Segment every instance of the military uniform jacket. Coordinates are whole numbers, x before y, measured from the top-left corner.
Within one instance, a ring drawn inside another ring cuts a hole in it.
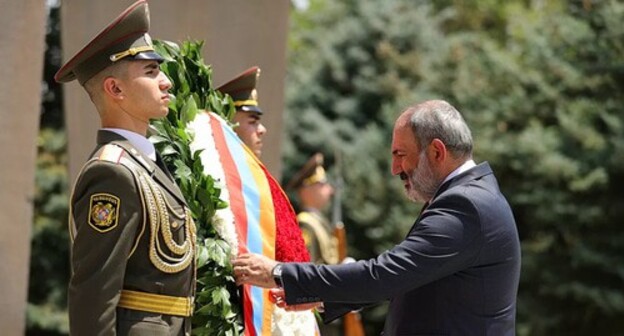
[[[72,241],[71,261],[72,271],[68,294],[70,331],[73,336],[92,335],[184,335],[190,333],[190,314],[187,310],[194,294],[195,268],[194,254],[195,248],[195,227],[181,192],[167,171],[139,152],[124,137],[108,131],[99,131],[97,147],[77,178],[71,198],[69,229]],[[158,313],[164,307],[173,310]]]
[[[297,217],[306,246],[310,254],[311,261],[318,264],[337,264],[339,260],[338,254],[337,241],[329,222],[319,211],[312,209],[308,209],[299,213]]]
[[[390,304],[384,327],[384,336],[411,335],[474,335],[509,336],[515,334],[516,299],[520,272],[520,246],[513,214],[488,164],[482,163],[442,184],[427,207],[416,221],[404,240],[390,250],[370,260],[338,265],[320,265],[288,263],[282,267],[282,280],[288,305],[319,300],[325,302],[325,321],[329,321],[355,308],[371,303],[389,299]]]

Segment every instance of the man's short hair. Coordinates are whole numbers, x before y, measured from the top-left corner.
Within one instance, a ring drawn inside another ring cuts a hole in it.
[[[130,61],[125,60],[121,60],[107,67],[86,81],[83,85],[90,98],[94,104],[98,104],[98,102],[103,91],[102,88],[102,84],[103,80],[109,77],[122,78],[126,78],[127,72],[128,62]]]
[[[408,110],[411,114],[409,121],[413,133],[416,138],[421,149],[432,141],[437,138],[444,143],[450,153],[456,158],[464,158],[472,156],[473,142],[471,132],[459,111],[447,102],[440,100],[433,100],[412,106]]]

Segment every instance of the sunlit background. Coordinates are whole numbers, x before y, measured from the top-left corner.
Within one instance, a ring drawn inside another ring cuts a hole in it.
[[[523,261],[518,303],[517,335],[624,335],[624,206],[624,193],[620,187],[624,172],[624,2],[612,0],[421,0],[292,0],[289,15],[282,156],[282,180],[286,181],[314,151],[324,152],[332,179],[344,178],[343,211],[352,257],[371,258],[402,240],[418,214],[420,205],[407,202],[398,179],[389,170],[391,129],[395,118],[405,106],[427,99],[443,98],[458,108],[464,115],[474,134],[476,162],[489,161],[514,211],[523,246]],[[68,200],[67,145],[61,87],[51,79],[62,63],[59,13],[62,0],[46,0],[48,15],[37,164],[27,316],[27,335],[66,335],[68,331],[66,307],[66,288],[69,276],[69,245],[66,226]],[[361,311],[368,335],[379,335],[388,305],[380,304]],[[334,165],[337,154],[342,157],[341,167]]]

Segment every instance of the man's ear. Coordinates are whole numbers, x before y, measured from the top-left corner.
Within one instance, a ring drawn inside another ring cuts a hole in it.
[[[124,92],[121,86],[121,84],[119,80],[113,77],[108,77],[104,79],[103,84],[103,89],[106,95],[114,99],[115,100],[123,100],[125,96]]]
[[[429,160],[433,161],[438,162],[443,162],[447,157],[448,153],[445,145],[440,139],[434,138],[430,144],[429,148],[430,154]]]

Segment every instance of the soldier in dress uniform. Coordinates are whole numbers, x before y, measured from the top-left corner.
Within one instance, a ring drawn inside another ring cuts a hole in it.
[[[262,151],[262,139],[267,130],[261,122],[263,112],[260,108],[258,102],[258,96],[256,86],[260,73],[260,68],[255,66],[246,70],[231,80],[217,88],[217,90],[232,97],[237,112],[231,122],[239,124],[234,129],[238,136],[259,159]]]
[[[286,187],[287,190],[295,190],[302,211],[296,216],[302,230],[303,236],[311,256],[311,261],[318,264],[335,264],[339,263],[337,241],[334,235],[332,225],[323,212],[330,203],[334,190],[333,186],[329,183],[323,165],[323,155],[316,152],[293,177],[288,183]]]
[[[165,117],[168,112],[170,81],[158,68],[163,58],[155,52],[149,34],[149,13],[146,1],[140,0],[129,7],[62,67],[55,76],[57,82],[64,83],[77,79],[89,95],[100,115],[101,127],[97,135],[97,145],[77,177],[70,200],[69,230],[72,244],[71,255],[72,273],[68,293],[70,331],[71,335],[190,335],[195,281],[195,226],[182,194],[160,157],[146,137],[150,119]]]

